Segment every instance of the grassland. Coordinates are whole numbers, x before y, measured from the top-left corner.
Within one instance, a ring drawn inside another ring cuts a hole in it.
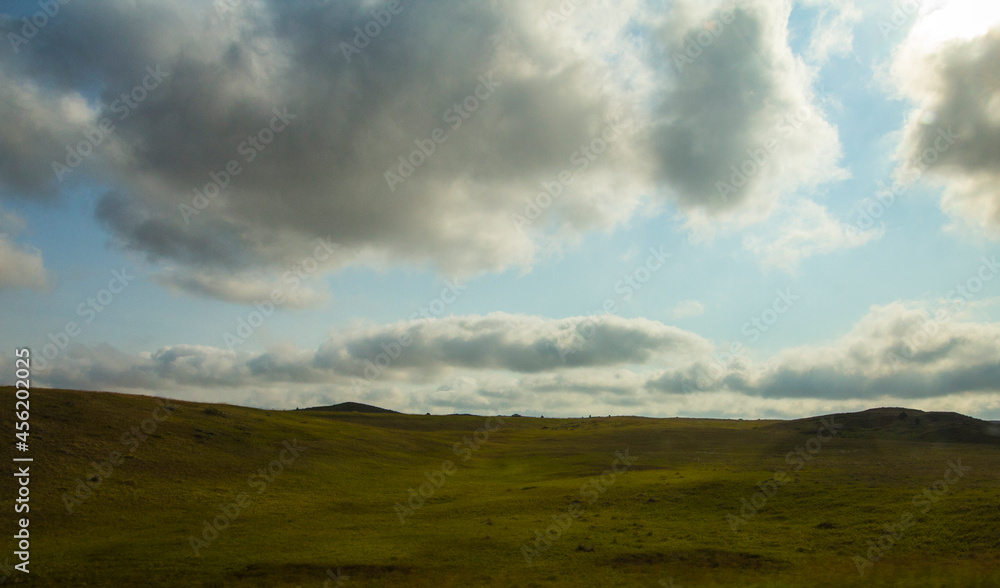
[[[836,434],[817,435],[821,419],[784,422],[617,417],[573,419],[507,418],[502,422],[479,417],[264,410],[173,401],[167,410],[150,397],[36,389],[31,399],[31,575],[16,572],[12,579],[31,586],[337,586],[361,586],[761,586],[1000,586],[1000,437],[982,422],[951,415],[892,410],[835,417]],[[859,573],[855,556],[862,556],[909,512],[914,521],[879,560]],[[14,532],[14,479],[7,459],[0,494],[7,536]],[[757,487],[777,473],[788,478],[767,496]],[[410,495],[443,481],[421,505]],[[941,484],[955,460],[961,460],[963,475],[949,474],[946,492]],[[0,426],[5,445],[14,435],[9,417]],[[13,392],[2,388],[5,411],[13,410]],[[13,560],[10,538],[0,558]],[[535,542],[548,528],[555,540]],[[759,502],[754,515],[743,503]]]

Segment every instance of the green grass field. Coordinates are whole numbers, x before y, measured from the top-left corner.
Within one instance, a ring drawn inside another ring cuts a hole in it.
[[[476,416],[429,416],[266,410],[173,401],[173,410],[162,409],[154,398],[103,393],[37,390],[31,396],[30,573],[13,572],[10,580],[33,586],[338,586],[363,586],[761,586],[1000,586],[1000,437],[993,426],[957,415],[888,410],[837,416],[835,433],[817,434],[820,418],[789,422],[634,418],[545,419],[509,417],[500,422]],[[14,498],[18,491],[8,459],[0,493],[7,537],[15,533]],[[881,538],[885,552],[870,566],[857,564]],[[0,427],[5,444],[14,437],[10,417]],[[14,410],[13,389],[4,388],[4,410]],[[12,538],[0,558],[16,564]],[[889,546],[887,523],[897,530]]]

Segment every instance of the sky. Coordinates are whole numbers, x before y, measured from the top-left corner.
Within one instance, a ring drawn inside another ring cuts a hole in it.
[[[31,349],[33,386],[125,392],[280,409],[355,401],[416,413],[488,412],[571,417],[597,414],[742,418],[791,418],[885,406],[951,411],[1000,420],[1000,7],[977,1],[719,0],[440,0],[241,0],[154,2],[146,0],[6,1],[0,12],[0,381],[13,383],[15,350]]]

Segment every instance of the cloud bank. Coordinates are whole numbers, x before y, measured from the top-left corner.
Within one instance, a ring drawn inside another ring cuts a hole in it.
[[[382,403],[391,408],[416,411],[505,406],[508,410],[571,415],[613,411],[663,415],[671,410],[691,414],[803,415],[813,410],[899,404],[959,409],[979,415],[997,415],[1000,366],[995,351],[1000,341],[1000,324],[966,321],[962,301],[940,305],[914,302],[875,306],[840,338],[827,344],[790,349],[765,360],[748,349],[723,349],[695,334],[654,321],[605,316],[558,319],[506,314],[425,319],[340,331],[315,351],[279,347],[260,354],[197,346],[175,346],[144,354],[128,354],[106,345],[74,347],[35,375],[42,385],[71,388],[131,390],[278,407],[347,400]]]

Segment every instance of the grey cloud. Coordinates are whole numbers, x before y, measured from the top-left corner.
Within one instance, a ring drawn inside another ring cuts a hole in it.
[[[485,316],[455,317],[436,320],[420,320],[376,329],[372,331],[339,335],[317,353],[317,364],[361,376],[366,366],[380,355],[386,355],[391,348],[401,349],[400,341],[409,342],[398,358],[393,360],[389,370],[431,375],[445,369],[500,370],[522,373],[535,373],[574,368],[648,363],[654,356],[687,358],[693,354],[707,352],[711,346],[698,336],[660,323],[643,319],[623,319],[615,316],[579,317],[557,320],[526,316],[496,313]]]
[[[90,179],[109,190],[95,213],[120,245],[145,254],[150,263],[171,266],[182,279],[163,280],[197,295],[228,295],[196,277],[211,270],[231,277],[253,271],[276,272],[303,254],[315,238],[330,236],[348,251],[393,263],[430,263],[450,274],[530,267],[554,237],[571,240],[587,230],[613,228],[638,210],[653,181],[690,211],[721,212],[743,204],[763,211],[783,192],[835,176],[839,145],[835,132],[816,111],[796,136],[784,140],[772,163],[727,203],[720,203],[716,182],[775,134],[779,118],[809,106],[810,76],[786,46],[786,7],[753,1],[738,11],[738,19],[681,77],[661,66],[662,56],[652,57],[626,80],[620,65],[636,61],[623,44],[636,21],[655,29],[669,51],[692,39],[701,24],[688,17],[698,4],[683,1],[662,17],[643,7],[632,24],[604,4],[578,9],[580,22],[603,29],[575,40],[529,14],[537,7],[524,0],[495,4],[464,0],[406,5],[360,52],[345,56],[343,48],[372,17],[369,2],[245,1],[218,13],[211,3],[95,0],[68,5],[44,37],[1,59],[7,100],[0,100],[0,115],[19,121],[0,130],[0,181],[26,194],[51,194],[57,189],[50,166],[83,131],[107,119],[115,128],[71,179]],[[574,180],[544,217],[522,232],[510,221],[547,182],[554,182],[564,170],[574,171]],[[612,121],[634,117],[637,131],[584,164],[574,156]],[[385,176],[440,127],[447,137],[406,181],[390,188]],[[123,96],[142,84],[151,68],[166,76],[131,107]],[[193,214],[182,214],[181,206],[194,206],[197,190],[214,190],[212,173],[223,186]],[[447,114],[480,88],[479,106],[462,119]],[[48,113],[75,103],[74,117],[52,117]],[[648,96],[635,88],[652,88],[657,106],[650,119]],[[233,160],[239,169],[234,178],[219,174]],[[257,135],[274,139],[257,149],[250,140]],[[486,97],[482,80],[496,81]],[[274,112],[288,112],[276,126]]]
[[[0,58],[0,111],[5,121],[0,135],[0,186],[11,195],[24,197],[29,196],[51,201],[58,193],[52,162],[64,159],[66,155],[66,144],[83,139],[84,123],[90,115],[85,101],[78,96],[52,94],[43,87],[13,71]]]
[[[946,369],[929,375],[925,374],[900,372],[889,376],[872,376],[862,373],[845,373],[830,367],[821,367],[803,371],[792,369],[783,370],[751,386],[734,386],[734,390],[771,398],[819,398],[838,399],[887,397],[906,399],[923,399],[974,392],[995,391],[1000,377],[1000,365],[994,364],[976,364],[953,369]]]
[[[790,3],[745,1],[721,3],[678,2],[655,29],[662,44],[651,56],[661,70],[664,82],[657,96],[659,102],[650,131],[650,141],[660,178],[672,188],[673,195],[687,208],[719,212],[738,208],[769,209],[784,192],[843,176],[837,165],[841,153],[837,133],[812,103],[811,74],[787,45],[787,20]],[[730,167],[741,168],[745,163],[752,172],[741,178]]]
[[[175,292],[217,299],[244,305],[254,305],[258,303],[277,302],[280,307],[299,309],[314,307],[330,299],[329,294],[326,290],[319,291],[304,285],[301,279],[287,281],[262,275],[221,275],[217,272],[213,273],[168,270],[161,274],[154,276],[154,280]]]
[[[995,357],[996,342],[1000,339],[1000,324],[962,322],[954,310],[940,309],[930,313],[922,306],[895,303],[882,307],[875,307],[849,333],[829,347],[791,349],[777,356],[772,368],[757,374],[743,375],[728,381],[730,389],[744,393],[777,398],[871,398],[885,396],[896,398],[929,398],[954,394],[996,391],[1000,366]]]
[[[928,53],[901,51],[894,68],[905,92],[917,101],[918,108],[908,121],[899,153],[903,175],[926,172],[930,179],[942,182],[946,188],[941,207],[952,216],[995,236],[1000,236],[1000,152],[1000,74],[996,66],[1000,57],[1000,28],[994,28],[985,35],[967,40],[952,41]]]
[[[246,250],[251,244],[239,231],[239,227],[224,220],[206,219],[205,223],[186,230],[166,217],[157,215],[136,201],[119,193],[108,193],[101,198],[95,212],[97,219],[108,229],[122,238],[127,247],[145,254],[150,261],[172,260],[190,266],[229,270],[245,270],[254,266]]]
[[[24,70],[53,81],[49,96],[69,96],[100,79],[102,109],[92,115],[91,124],[107,116],[117,126],[102,154],[101,176],[117,186],[100,204],[97,215],[124,246],[147,253],[152,261],[171,261],[186,266],[273,269],[296,258],[313,238],[330,235],[347,249],[375,251],[398,261],[433,261],[448,271],[474,271],[530,264],[535,250],[531,237],[515,229],[508,216],[568,164],[569,156],[614,114],[596,68],[566,50],[541,42],[538,31],[512,17],[516,10],[469,1],[408,5],[349,63],[341,50],[371,18],[369,3],[245,2],[216,16],[210,3],[80,2],[60,16],[68,31],[23,48]],[[437,128],[448,131],[446,142],[403,184],[391,191],[384,176]],[[188,224],[178,211],[232,159],[240,163],[240,174]],[[141,81],[147,66],[170,72],[165,81],[122,119],[110,105]],[[489,78],[498,84],[468,118],[443,120],[448,110],[472,94]],[[263,150],[251,150],[244,142],[270,124],[274,110],[289,112],[287,124]],[[29,188],[37,185],[15,176],[13,168],[5,179]],[[509,49],[501,52],[489,40],[500,35]],[[20,160],[45,160],[36,153],[24,153]]]

